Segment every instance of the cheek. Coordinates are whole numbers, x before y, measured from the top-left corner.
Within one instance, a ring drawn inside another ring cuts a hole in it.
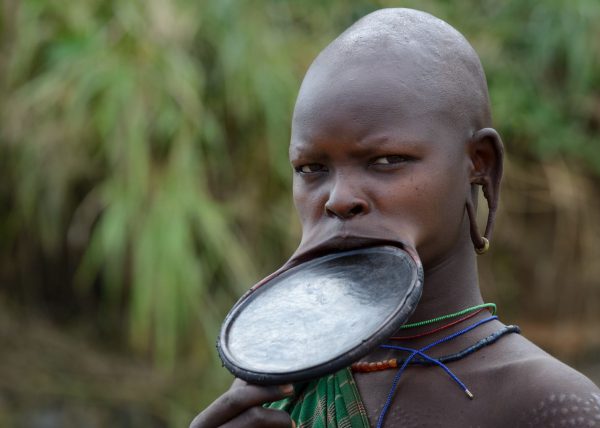
[[[321,208],[322,204],[320,195],[318,191],[313,189],[307,189],[305,184],[299,183],[294,179],[293,186],[293,201],[302,224],[305,225],[315,220],[324,208]]]
[[[423,242],[439,242],[439,244],[446,247],[454,243],[462,232],[463,221],[465,212],[466,192],[468,188],[464,177],[463,177],[455,171],[448,171],[445,173],[440,173],[424,184],[423,191],[419,193],[422,206],[428,207],[423,210],[423,221],[428,222],[428,227],[424,228],[423,233]]]
[[[391,191],[379,194],[387,200],[388,212],[393,212],[395,217],[411,229],[417,246],[426,244],[430,246],[433,242],[440,241],[449,242],[456,239],[461,226],[464,212],[465,190],[464,177],[456,171],[442,171],[438,168],[436,173],[425,172],[418,174],[414,174],[409,180],[401,182],[389,189]]]
[[[299,216],[302,221],[304,216],[303,214],[305,209],[306,203],[306,193],[301,191],[295,179],[292,188],[292,192],[294,205]]]

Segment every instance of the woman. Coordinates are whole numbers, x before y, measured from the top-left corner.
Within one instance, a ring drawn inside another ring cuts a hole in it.
[[[363,371],[358,363],[352,375],[348,369],[300,386],[259,387],[236,380],[231,388],[195,418],[190,427],[289,426],[463,426],[600,426],[600,391],[593,383],[519,335],[484,310],[478,282],[476,254],[487,251],[499,195],[503,152],[501,139],[492,126],[486,80],[479,59],[469,43],[453,27],[426,13],[405,9],[388,9],[374,12],[354,24],[321,52],[305,76],[294,111],[289,158],[294,169],[293,198],[303,226],[302,242],[290,262],[317,248],[354,248],[371,239],[390,239],[407,242],[416,249],[423,263],[425,275],[423,295],[409,323],[465,312],[470,319],[454,319],[437,329],[417,325],[401,343],[404,348],[419,350],[441,341],[430,353],[436,357],[475,348],[447,366],[449,376],[432,361],[430,366],[407,366],[400,372],[388,369],[392,361],[407,357],[396,349],[379,348],[361,361],[380,364],[383,370]],[[474,218],[479,186],[488,202],[489,215],[485,233],[480,235]],[[477,348],[479,342],[495,336],[495,344]]]

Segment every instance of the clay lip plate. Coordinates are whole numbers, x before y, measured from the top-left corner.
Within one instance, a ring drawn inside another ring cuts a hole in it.
[[[235,305],[225,319],[217,343],[219,354],[224,364],[235,376],[252,383],[275,384],[304,381],[337,371],[364,356],[395,332],[412,314],[421,295],[423,280],[423,271],[420,261],[410,252],[395,246],[385,245],[333,253],[302,263],[282,273],[246,295]]]

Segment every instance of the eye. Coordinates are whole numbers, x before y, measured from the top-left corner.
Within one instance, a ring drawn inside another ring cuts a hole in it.
[[[372,163],[374,165],[389,165],[398,164],[410,161],[412,159],[408,156],[400,155],[389,155],[387,156],[383,156],[375,159]]]
[[[316,163],[311,163],[313,164],[307,164],[299,166],[295,168],[296,172],[303,174],[308,174],[312,173],[325,172],[327,171],[327,169],[324,165]]]

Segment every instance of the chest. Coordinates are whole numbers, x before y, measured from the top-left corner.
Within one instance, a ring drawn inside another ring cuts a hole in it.
[[[402,375],[386,413],[384,427],[444,427],[448,428],[457,427],[463,428],[472,427],[495,427],[514,426],[515,416],[498,401],[498,390],[494,391],[494,379],[482,379],[461,367],[451,368],[474,395],[471,400],[450,376],[439,367],[409,367]],[[376,428],[378,419],[385,406],[396,370],[356,374],[355,379],[368,414],[371,426]]]

